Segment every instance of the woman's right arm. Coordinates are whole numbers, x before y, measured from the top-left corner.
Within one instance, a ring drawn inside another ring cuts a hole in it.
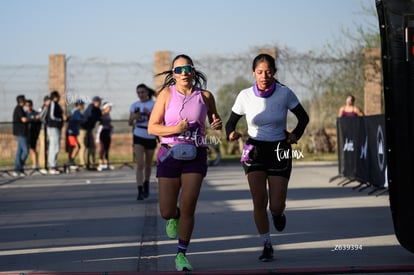
[[[131,112],[130,113],[129,120],[128,122],[130,126],[133,126],[134,125],[134,121],[140,118],[140,114],[139,113]]]
[[[161,91],[156,100],[148,122],[148,133],[152,135],[159,136],[164,136],[182,133],[188,129],[188,123],[186,119],[181,120],[179,123],[173,126],[165,126],[164,123],[165,109],[170,97],[170,92],[168,88]]]
[[[128,122],[129,126],[133,126],[134,122],[133,124],[135,118],[135,114],[131,112],[130,113],[130,114]]]
[[[235,130],[238,122],[242,116],[237,114],[232,111],[228,120],[225,126],[227,140],[233,141],[236,140],[241,137],[241,134]]]

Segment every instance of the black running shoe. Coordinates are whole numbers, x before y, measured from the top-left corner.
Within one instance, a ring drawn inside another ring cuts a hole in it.
[[[276,229],[276,230],[280,232],[283,231],[286,225],[286,217],[284,213],[283,213],[279,215],[273,215],[272,213],[273,222],[274,226]]]
[[[138,186],[138,191],[137,200],[142,200],[144,199],[144,195],[142,186]]]
[[[261,256],[259,258],[260,261],[265,262],[272,261],[273,259],[273,249],[271,245],[265,245]]]
[[[149,196],[149,182],[147,181],[146,180],[143,184],[143,194],[144,198],[148,198]]]
[[[137,196],[137,200],[144,200],[144,196],[142,192],[139,192]]]

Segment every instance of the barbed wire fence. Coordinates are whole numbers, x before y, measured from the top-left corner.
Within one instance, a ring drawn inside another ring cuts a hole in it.
[[[140,82],[153,87],[154,63],[141,63],[137,61],[115,61],[100,57],[88,58],[84,59],[76,56],[66,56],[66,101],[68,105],[73,104],[78,98],[90,103],[93,96],[99,96],[114,103],[113,114],[116,119],[124,119],[127,115],[127,107],[137,100],[135,88]],[[36,107],[40,107],[44,96],[49,93],[48,64],[38,65],[24,64],[20,65],[0,65],[0,93],[2,97],[0,104],[0,122],[11,122],[11,115],[16,103],[16,95],[23,94],[33,100]],[[208,81],[208,89],[215,93],[222,85],[232,82],[238,76],[242,76],[253,81],[250,68],[254,53],[248,52],[231,56],[209,55],[194,58],[197,67],[207,75]]]
[[[0,104],[0,122],[11,122],[13,110],[16,105],[16,97],[21,94],[25,94],[28,99],[32,99],[36,105],[39,108],[44,96],[48,93],[48,87],[49,83],[48,78],[48,65],[37,65],[23,64],[21,65],[0,65],[0,93],[1,97]]]
[[[137,100],[135,89],[138,83],[145,83],[150,86],[153,81],[153,63],[125,62],[118,62],[101,58],[95,58],[83,59],[73,56],[69,56],[66,62],[66,73],[67,77],[66,84],[66,104],[73,105],[75,101],[81,99],[89,104],[94,96],[99,96],[105,101],[109,101],[113,104],[112,115],[114,119],[127,119],[129,115],[129,106]]]
[[[347,93],[355,94],[361,105],[363,90],[363,73],[358,71],[362,64],[360,52],[356,51],[352,54],[329,54],[325,52],[310,52],[302,53],[288,47],[282,47],[278,45],[270,45],[263,47],[258,47],[242,52],[227,54],[212,53],[192,57],[197,68],[206,74],[208,81],[208,89],[214,94],[222,87],[227,84],[231,84],[238,78],[242,77],[253,85],[254,79],[251,68],[254,57],[259,53],[260,49],[277,49],[277,79],[288,86],[295,92],[310,114],[311,120],[311,125],[316,132],[327,127],[333,128],[336,120],[337,111],[343,102]],[[150,86],[154,85],[154,62],[126,61],[117,61],[102,57],[83,58],[69,55],[66,58],[66,83],[65,100],[68,113],[72,109],[76,100],[81,99],[89,103],[94,96],[99,96],[114,104],[112,115],[113,120],[126,120],[129,115],[129,106],[137,100],[135,89],[138,83],[144,83]],[[0,65],[0,94],[3,98],[0,102],[0,122],[11,122],[13,110],[16,104],[16,95],[23,94],[33,100],[35,109],[40,109],[44,96],[49,93],[48,64],[38,65],[23,64],[21,65]],[[126,123],[118,123],[124,132],[131,130]],[[295,118],[290,113],[288,125],[295,125]],[[351,68],[350,72],[339,77],[343,72],[343,68]],[[10,126],[7,130],[0,130],[11,132]],[[328,98],[325,94],[331,94]],[[310,141],[315,144],[319,142]]]

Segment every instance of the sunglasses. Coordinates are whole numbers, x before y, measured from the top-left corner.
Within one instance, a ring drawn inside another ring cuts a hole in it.
[[[176,74],[180,74],[184,71],[186,73],[191,73],[193,70],[194,69],[192,65],[187,65],[183,66],[180,66],[173,68],[173,72]]]

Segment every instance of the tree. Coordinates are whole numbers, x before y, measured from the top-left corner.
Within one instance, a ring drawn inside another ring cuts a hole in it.
[[[229,118],[231,113],[231,109],[240,91],[249,87],[253,85],[243,77],[239,76],[240,77],[236,77],[233,83],[224,84],[221,88],[219,88],[216,94],[216,103],[217,109],[222,119],[223,123],[226,123]],[[227,154],[240,154],[243,144],[243,140],[239,138],[238,142],[229,142],[224,139],[221,145],[223,151]],[[246,133],[247,127],[246,121],[243,117],[239,122],[236,129],[242,133]]]
[[[380,48],[380,39],[376,16],[376,11],[374,6],[364,6],[362,14],[368,20],[362,25],[357,25],[354,32],[348,29],[343,30],[340,37],[336,37],[334,42],[329,42],[320,50],[316,52],[312,51],[305,53],[298,53],[288,49],[279,50],[281,57],[286,68],[294,78],[296,82],[310,94],[309,101],[309,111],[311,119],[309,128],[317,129],[335,127],[336,123],[336,119],[339,107],[343,105],[348,94],[353,94],[357,100],[356,104],[362,108],[364,104],[364,59],[363,50],[367,48]]]
[[[240,91],[249,87],[253,85],[249,81],[244,78],[239,76],[235,79],[233,83],[226,84],[221,87],[217,92],[216,98],[216,103],[218,111],[224,123],[227,121],[230,116],[231,112],[231,108],[233,105],[237,96]],[[247,129],[245,120],[241,120],[238,125],[238,129],[246,130]]]

